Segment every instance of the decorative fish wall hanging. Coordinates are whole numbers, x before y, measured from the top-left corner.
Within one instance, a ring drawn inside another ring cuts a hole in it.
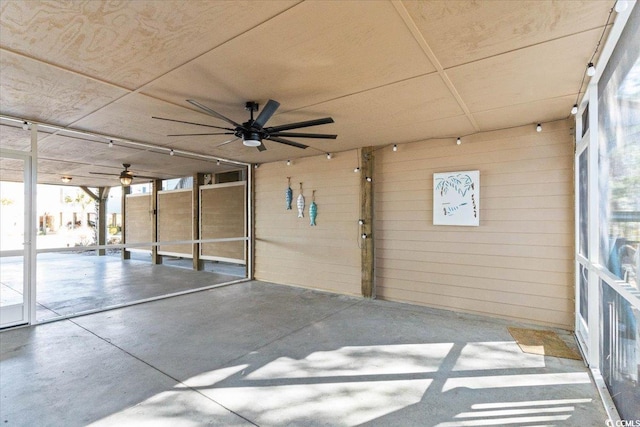
[[[312,193],[312,201],[309,206],[309,210],[310,226],[316,226],[316,222],[315,222],[317,214],[317,206],[315,202],[315,190],[313,190]]]
[[[293,195],[291,187],[291,177],[287,177],[288,181],[288,186],[285,192],[286,208],[288,210],[292,210],[292,205],[291,207]]]
[[[302,193],[302,183],[300,183],[300,193],[297,199],[298,217],[299,218],[303,218],[304,216],[305,199]]]

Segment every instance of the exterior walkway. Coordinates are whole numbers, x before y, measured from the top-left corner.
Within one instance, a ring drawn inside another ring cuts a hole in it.
[[[0,331],[0,423],[7,426],[98,426],[291,425],[468,426],[543,425],[566,426],[604,426],[606,417],[596,389],[583,362],[522,353],[506,329],[519,324],[395,303],[355,298],[253,281],[27,328]]]

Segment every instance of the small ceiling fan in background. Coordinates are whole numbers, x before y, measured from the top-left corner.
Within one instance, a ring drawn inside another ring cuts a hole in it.
[[[187,101],[207,114],[229,123],[233,127],[224,127],[191,122],[158,117],[151,117],[155,119],[220,129],[224,132],[179,134],[173,134],[167,136],[192,136],[215,135],[234,135],[235,137],[216,146],[217,147],[233,142],[241,138],[245,146],[255,147],[260,151],[267,150],[262,140],[267,140],[299,148],[305,149],[309,146],[287,139],[294,138],[337,139],[337,134],[322,134],[291,132],[286,132],[296,129],[334,123],[334,120],[330,117],[269,127],[264,126],[280,106],[278,102],[270,99],[266,104],[258,116],[254,120],[254,112],[258,112],[259,104],[253,101],[246,102],[245,107],[250,113],[249,120],[241,124],[230,119],[195,100],[188,99]]]
[[[140,178],[150,180],[154,180],[159,178],[134,174],[129,168],[132,164],[123,163],[124,170],[119,174],[106,173],[96,172],[88,172],[91,174],[96,175],[115,176],[119,176],[120,181],[123,186],[128,186],[132,184],[134,178]]]

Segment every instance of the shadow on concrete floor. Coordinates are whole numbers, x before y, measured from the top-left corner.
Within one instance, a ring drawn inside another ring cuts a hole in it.
[[[599,396],[582,361],[523,353],[506,329],[521,324],[389,302],[361,299],[260,282],[252,281],[57,322],[2,332],[0,354],[1,422],[7,425],[96,426],[131,425],[175,426],[203,425],[316,426],[528,426],[551,425],[563,427],[605,425],[606,416]]]

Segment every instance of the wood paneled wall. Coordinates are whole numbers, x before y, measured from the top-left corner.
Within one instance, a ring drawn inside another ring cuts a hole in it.
[[[542,133],[535,132],[535,125],[465,137],[459,147],[453,139],[403,144],[396,153],[389,147],[377,151],[375,169],[375,239],[377,296],[381,298],[572,329],[574,304],[573,279],[573,134],[568,121],[545,124]],[[433,226],[433,172],[480,170],[480,227]]]
[[[192,234],[192,211],[193,207],[192,198],[192,189],[183,189],[179,190],[163,191],[158,192],[158,242],[181,241],[193,239]],[[158,246],[158,253],[162,255],[173,255],[188,258],[192,257],[192,244],[171,244]]]
[[[353,171],[358,162],[357,151],[337,153],[330,161],[323,155],[298,159],[289,167],[283,162],[264,164],[255,170],[255,278],[259,280],[325,290],[347,294],[359,295],[361,278],[358,219],[359,211],[359,175]],[[296,200],[299,195],[299,182],[303,182],[303,194],[305,198],[304,218],[297,218]],[[318,212],[315,226],[310,226],[309,211],[313,190],[317,190],[315,196]],[[292,210],[286,210],[285,193],[287,186],[287,177],[291,177],[291,187],[293,191]]]
[[[125,243],[144,243],[153,241],[153,223],[151,198],[151,194],[140,194],[132,195],[126,195],[125,212]],[[151,247],[146,248],[142,247],[135,247],[127,250],[151,250]]]
[[[246,181],[228,183],[209,185],[200,187],[200,221],[201,239],[231,238],[246,237]],[[201,243],[201,257],[204,259],[233,262],[242,264],[246,264],[246,245],[244,241],[223,242]]]

